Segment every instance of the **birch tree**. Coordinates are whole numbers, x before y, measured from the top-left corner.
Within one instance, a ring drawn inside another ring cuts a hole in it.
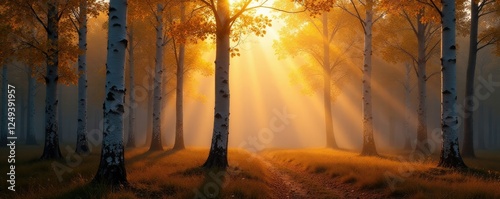
[[[455,105],[457,100],[456,85],[456,42],[455,40],[456,34],[455,1],[456,0],[443,0],[442,3],[441,17],[442,25],[441,51],[442,71],[442,118],[442,128],[443,142],[440,160],[438,165],[442,167],[449,167],[454,168],[467,167],[463,161],[459,151],[458,132],[457,124],[458,124],[457,110]]]
[[[165,82],[164,80],[166,76],[165,73],[165,47],[171,39],[168,37],[169,27],[165,20],[167,14],[172,14],[167,12],[173,4],[172,2],[161,0],[157,1],[150,1],[146,3],[139,1],[131,1],[136,7],[134,11],[135,15],[134,17],[151,19],[151,25],[154,29],[156,34],[155,41],[154,72],[150,75],[153,75],[153,89],[152,112],[152,132],[146,132],[152,134],[149,151],[159,151],[163,150],[162,141],[162,127],[161,122],[163,113],[162,113],[166,90],[164,87]],[[142,13],[137,12],[142,9]]]
[[[348,9],[348,5],[338,5],[344,10],[359,20],[363,30],[364,36],[363,64],[362,71],[363,71],[362,78],[363,124],[363,145],[361,155],[372,156],[378,155],[375,144],[373,132],[372,98],[371,80],[372,66],[372,37],[373,39],[372,32],[373,24],[382,18],[383,14],[376,10],[377,2],[373,0],[359,1],[363,10],[360,10],[360,5],[351,0],[350,3],[352,5],[352,9]],[[360,12],[364,10],[364,15]]]
[[[227,156],[227,151],[230,119],[229,118],[230,97],[229,84],[230,55],[238,55],[237,48],[231,47],[231,41],[237,42],[240,35],[251,33],[260,36],[265,35],[265,28],[269,26],[271,21],[267,16],[259,15],[255,15],[255,9],[264,7],[274,9],[264,5],[267,1],[260,2],[249,0],[238,1],[231,5],[229,0],[221,0],[215,1],[197,0],[208,8],[208,10],[203,10],[207,13],[207,22],[215,22],[213,32],[215,36],[216,47],[215,70],[215,98],[214,119],[212,139],[209,155],[202,167],[211,168],[215,167],[224,168],[228,167]],[[319,13],[323,10],[329,10],[332,6],[332,1],[301,1],[302,7],[311,10],[313,15]]]
[[[78,35],[78,47],[79,51],[78,56],[78,72],[79,76],[78,81],[78,110],[77,133],[76,148],[75,152],[79,154],[85,154],[89,152],[86,132],[87,134],[87,58],[86,54],[87,48],[87,23],[89,16],[95,17],[102,11],[104,11],[104,2],[93,0],[77,0],[78,6],[71,10],[70,19]]]
[[[45,111],[45,141],[43,153],[40,159],[56,159],[62,157],[59,147],[59,125],[57,116],[58,108],[58,99],[57,91],[58,83],[74,83],[75,75],[68,63],[72,62],[77,51],[76,47],[72,41],[73,35],[69,30],[67,15],[71,6],[74,6],[72,1],[61,2],[56,0],[32,1],[25,1],[15,0],[5,2],[7,7],[17,24],[24,24],[32,26],[16,26],[16,37],[23,45],[36,50],[45,57],[46,73],[44,77],[46,88]],[[37,37],[33,37],[31,32],[38,29],[39,27],[45,35],[45,39],[41,40]],[[62,27],[59,23],[65,23]]]
[[[458,138],[458,117],[456,107],[457,98],[456,83],[456,63],[457,59],[456,54],[456,17],[455,19],[456,9],[455,0],[443,0],[439,3],[433,0],[419,0],[419,2],[434,9],[439,14],[441,21],[441,94],[441,119],[442,145],[440,159],[438,166],[440,167],[453,168],[467,168],[460,154]]]
[[[241,16],[251,2],[251,0],[247,0],[242,7],[231,16],[231,13],[229,0],[225,0],[209,1],[201,0],[205,5],[209,7],[212,11],[216,21],[216,28],[215,32],[216,38],[215,78],[215,99],[214,118],[212,140],[209,155],[202,167],[209,168],[217,167],[224,168],[228,167],[227,153],[229,130],[229,110],[230,106],[229,77],[230,51],[231,47],[230,42],[231,26],[237,18]]]
[[[124,76],[125,54],[128,41],[126,36],[127,0],[111,0],[109,6],[108,41],[108,47],[106,69],[106,84],[105,89],[106,97],[104,101],[104,122],[102,146],[100,162],[97,173],[93,181],[108,184],[115,187],[125,186],[128,185],[125,168],[124,157],[123,132],[123,121],[124,105],[125,89]]]
[[[44,150],[41,159],[46,159],[61,158],[62,156],[59,148],[58,119],[57,121],[58,103],[57,95],[58,67],[59,63],[58,48],[59,40],[58,42],[59,24],[59,15],[58,10],[59,8],[58,1],[48,1],[47,6],[48,7],[47,14],[47,23],[45,27],[47,35],[48,44],[52,47],[47,50],[47,70],[45,78],[46,88],[45,127],[45,139]]]
[[[163,150],[161,136],[161,118],[162,110],[161,106],[162,94],[162,88],[163,68],[164,44],[165,40],[163,34],[164,36],[164,30],[163,15],[164,7],[160,2],[157,5],[156,17],[155,15],[157,24],[155,28],[156,30],[156,45],[155,68],[154,85],[153,116],[153,132],[151,145],[149,151]]]
[[[77,28],[79,39],[78,47],[81,52],[78,56],[78,69],[79,73],[78,86],[78,115],[77,134],[76,149],[76,153],[80,154],[84,154],[89,153],[89,149],[87,139],[87,78],[87,59],[86,55],[87,45],[87,10],[88,4],[87,0],[82,0],[79,5],[78,22],[79,27]]]
[[[57,95],[58,67],[59,63],[58,48],[59,18],[58,13],[59,5],[58,1],[48,1],[47,5],[48,9],[47,14],[47,25],[45,26],[47,34],[47,39],[50,46],[53,46],[48,49],[47,60],[47,71],[45,79],[46,87],[45,127],[45,139],[44,150],[41,159],[46,159],[61,158],[62,156],[59,147],[58,120],[57,121],[58,103]]]

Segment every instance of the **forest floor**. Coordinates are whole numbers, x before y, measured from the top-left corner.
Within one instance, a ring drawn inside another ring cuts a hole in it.
[[[466,164],[472,168],[461,171],[437,168],[437,157],[433,156],[411,161],[411,154],[386,152],[380,157],[363,157],[354,152],[326,149],[269,149],[256,154],[240,149],[229,149],[229,166],[228,170],[208,170],[200,168],[209,153],[207,148],[190,148],[179,151],[167,150],[156,152],[148,152],[146,148],[126,149],[126,167],[130,188],[117,191],[110,190],[106,186],[89,184],[96,172],[99,162],[99,153],[97,148],[88,156],[78,156],[63,149],[64,158],[57,161],[38,161],[42,146],[20,146],[16,153],[16,193],[7,190],[6,175],[0,175],[0,198],[219,198],[267,198],[282,199],[291,198],[295,199],[308,198],[500,198],[500,153],[496,151],[480,151],[476,159],[465,159]],[[0,173],[8,173],[7,161],[0,161]],[[7,148],[0,148],[0,157],[7,157]]]

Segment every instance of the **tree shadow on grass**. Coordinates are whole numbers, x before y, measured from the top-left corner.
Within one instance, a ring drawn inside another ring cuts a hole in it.
[[[204,178],[203,182],[201,183],[195,191],[195,195],[194,198],[223,198],[223,194],[222,193],[223,189],[225,186],[225,182],[227,173],[227,169],[226,169],[219,168],[207,169],[200,167],[201,171],[203,172]]]
[[[500,181],[500,172],[496,171],[482,169],[472,168],[467,168],[463,169],[460,169],[455,171],[467,176],[476,177],[485,180]]]
[[[130,163],[132,164],[139,161],[143,161],[145,160],[149,162],[154,162],[160,159],[171,155],[179,151],[180,150],[167,149],[169,150],[161,151],[149,151],[149,150],[141,154],[134,156],[130,158],[126,159],[127,164]]]

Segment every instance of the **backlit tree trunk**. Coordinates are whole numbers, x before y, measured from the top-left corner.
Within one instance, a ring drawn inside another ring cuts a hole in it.
[[[130,84],[129,99],[129,131],[128,136],[127,147],[136,147],[135,140],[135,113],[134,109],[135,99],[135,82],[134,78],[135,74],[134,69],[134,44],[133,40],[134,36],[133,31],[133,27],[134,26],[130,25],[128,27],[129,31],[129,35],[128,36],[130,45],[128,47],[129,80]]]
[[[459,149],[458,136],[458,120],[456,108],[457,95],[456,88],[456,53],[455,34],[456,30],[455,15],[455,0],[443,0],[442,13],[442,32],[441,45],[442,79],[442,98],[441,96],[442,110],[441,122],[442,128],[442,140],[443,138],[440,160],[438,166],[450,168],[462,168],[466,166],[462,159]]]
[[[229,80],[230,51],[230,19],[229,0],[219,0],[217,3],[216,40],[216,50],[215,73],[215,101],[214,120],[212,140],[209,155],[206,161],[202,166],[206,168],[211,168],[215,167],[224,168],[228,167],[227,154],[229,127],[229,111],[230,103]]]
[[[474,146],[474,137],[473,116],[474,112],[473,108],[475,105],[472,100],[474,96],[474,82],[476,62],[477,55],[478,37],[478,23],[479,15],[478,4],[476,0],[471,0],[470,30],[469,41],[469,54],[468,61],[466,78],[465,101],[466,102],[464,110],[465,115],[464,122],[464,133],[462,153],[463,157],[475,157]]]
[[[183,135],[183,81],[185,57],[185,44],[181,42],[179,49],[177,71],[176,78],[177,76],[176,99],[176,125],[175,138],[174,149],[185,149]],[[183,2],[181,5],[181,22],[179,23],[184,23],[185,19],[185,5]]]
[[[426,25],[423,24],[421,20],[422,16],[422,12],[420,12],[417,17],[417,30],[416,35],[418,44],[417,67],[417,86],[418,92],[417,99],[418,103],[417,114],[417,145],[415,149],[425,154],[429,154],[429,147],[427,141],[427,134],[426,99],[426,83],[427,79],[426,72],[426,38],[425,33]]]
[[[47,54],[47,70],[45,78],[46,88],[45,117],[45,141],[43,153],[40,159],[57,159],[62,157],[59,146],[58,121],[58,104],[57,85],[59,76],[58,75],[58,63],[59,61],[58,56],[59,52],[58,37],[59,30],[58,24],[59,20],[58,11],[58,0],[52,0],[47,3],[48,8],[47,15],[47,37],[48,41],[51,45]]]
[[[163,59],[163,40],[164,42],[163,33],[163,22],[162,18],[163,6],[158,3],[157,8],[156,19],[158,24],[156,28],[156,55],[154,83],[154,89],[153,112],[153,128],[151,145],[149,150],[152,151],[163,150],[161,136],[161,127],[162,97]]]
[[[80,154],[84,154],[89,153],[89,149],[87,139],[87,68],[86,64],[87,60],[86,55],[87,47],[87,0],[80,1],[79,26],[78,32],[79,38],[79,43],[78,45],[81,52],[78,56],[78,69],[79,73],[78,86],[78,117],[77,132],[76,153]]]
[[[372,36],[373,14],[373,1],[367,1],[366,10],[366,17],[364,21],[365,26],[364,45],[364,60],[362,81],[363,91],[362,95],[363,101],[363,145],[361,155],[373,156],[378,155],[376,150],[373,132],[372,102],[371,96],[372,96],[371,82],[372,60]]]
[[[106,70],[106,82],[104,106],[104,122],[102,146],[99,168],[93,182],[104,183],[116,187],[124,186],[128,184],[125,170],[123,136],[124,127],[123,118],[124,108],[125,86],[124,77],[125,53],[127,45],[126,29],[127,0],[111,0],[109,7],[108,42],[108,48]]]
[[[331,84],[330,53],[329,42],[328,19],[328,13],[324,12],[322,17],[323,29],[323,79],[324,85],[323,89],[324,89],[323,95],[324,99],[323,98],[325,117],[326,143],[327,147],[337,149],[338,147],[335,138],[333,126],[331,104]]]
[[[27,137],[26,144],[29,145],[35,145],[37,144],[36,140],[35,131],[35,98],[36,80],[32,73],[32,66],[28,66],[28,106],[27,127]]]

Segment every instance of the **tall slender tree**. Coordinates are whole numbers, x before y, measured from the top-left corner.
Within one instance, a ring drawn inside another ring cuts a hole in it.
[[[464,168],[466,166],[462,159],[459,149],[458,134],[458,119],[456,107],[455,105],[457,100],[456,85],[456,20],[455,16],[456,10],[455,0],[443,0],[440,9],[435,2],[431,0],[430,2],[435,9],[440,13],[442,29],[441,30],[441,49],[442,81],[441,90],[442,94],[441,99],[442,106],[441,111],[441,121],[442,135],[443,139],[440,160],[437,166],[451,168]]]
[[[44,77],[46,88],[45,111],[45,141],[43,153],[40,159],[56,159],[62,157],[59,147],[59,138],[58,105],[59,102],[57,93],[58,83],[74,83],[75,75],[67,62],[73,61],[77,50],[76,46],[72,40],[73,36],[66,25],[60,27],[60,23],[67,22],[68,11],[74,5],[72,1],[68,1],[46,0],[42,1],[26,0],[14,0],[3,2],[11,13],[11,17],[15,20],[16,24],[24,24],[26,25],[15,26],[16,38],[22,45],[37,51],[37,54],[44,56],[44,60],[46,67],[46,73]],[[30,63],[36,63],[39,56],[32,53],[31,56],[19,56],[21,61],[30,60]],[[38,36],[37,30],[42,30],[43,35]],[[39,39],[43,36],[46,39]]]
[[[87,139],[87,74],[87,58],[86,54],[87,46],[87,25],[88,15],[87,17],[88,1],[86,0],[81,0],[79,7],[78,22],[79,26],[77,30],[78,32],[79,39],[78,47],[81,52],[78,56],[78,69],[79,73],[78,86],[78,117],[77,134],[76,149],[76,153],[80,154],[84,154],[89,153],[89,149]]]
[[[414,1],[384,1],[384,5],[389,11],[389,15],[383,24],[382,33],[378,35],[382,38],[378,40],[381,42],[381,51],[385,60],[398,63],[411,61],[417,80],[417,108],[416,112],[417,118],[417,147],[414,149],[425,154],[430,154],[427,136],[427,95],[426,82],[432,77],[438,74],[437,71],[429,74],[427,71],[429,64],[427,64],[431,58],[436,57],[438,47],[440,43],[438,33],[439,28],[438,23],[435,19],[440,17],[435,12],[426,6]],[[401,28],[402,24],[405,28]],[[397,28],[397,32],[393,31]]]
[[[475,157],[474,144],[474,114],[475,110],[474,97],[475,92],[474,85],[477,55],[480,50],[490,45],[494,45],[496,43],[500,43],[500,31],[494,29],[500,29],[499,25],[486,27],[479,33],[479,19],[485,19],[489,15],[495,14],[500,16],[500,3],[494,0],[483,0],[479,1],[475,0],[470,0],[470,24],[469,47],[469,53],[468,57],[466,78],[465,93],[464,126],[464,132],[462,152],[462,156],[467,157]],[[497,19],[488,20],[492,22]]]
[[[124,76],[125,54],[126,48],[128,43],[126,34],[127,4],[127,0],[110,0],[109,9],[108,38],[108,47],[106,69],[106,82],[104,106],[104,122],[102,146],[100,162],[97,173],[93,181],[99,183],[104,183],[116,187],[124,186],[128,185],[125,167],[123,136],[123,119],[124,109],[125,87]]]
[[[350,24],[356,21],[346,13],[334,8],[329,12],[323,12],[321,17],[311,17],[308,12],[293,14],[284,13],[280,16],[288,25],[279,31],[280,40],[276,41],[273,46],[279,57],[293,57],[298,56],[308,60],[306,64],[302,65],[290,74],[291,81],[299,87],[303,93],[309,94],[323,92],[323,99],[326,146],[330,148],[338,148],[334,133],[333,120],[333,112],[332,107],[336,100],[342,91],[341,87],[343,82],[353,67],[346,61],[354,54],[353,52],[360,38],[352,35],[357,35],[355,30],[348,28]],[[278,5],[295,6],[290,2],[277,2]],[[290,31],[289,27],[297,27],[294,31]]]
[[[47,71],[45,77],[46,90],[45,125],[45,141],[43,153],[40,159],[52,159],[61,158],[62,156],[59,146],[58,120],[57,116],[58,110],[58,99],[57,95],[58,85],[57,86],[59,75],[58,76],[59,54],[59,22],[60,18],[59,9],[59,1],[55,0],[49,0],[47,3],[47,22],[46,26],[44,25],[47,35],[47,40],[50,47],[47,51],[46,58]]]
[[[75,152],[81,154],[85,154],[89,152],[86,132],[87,134],[87,25],[89,16],[91,17],[95,17],[102,11],[104,11],[105,3],[101,1],[91,0],[77,0],[78,6],[75,6],[70,15],[70,19],[78,35],[78,50],[79,48],[78,61],[78,109],[77,132],[76,148]]]
[[[183,120],[183,99],[184,91],[183,93],[184,80],[185,56],[185,42],[180,43],[178,56],[177,56],[176,89],[176,123],[175,134],[174,149],[179,150],[185,148],[184,143]],[[180,9],[180,22],[181,24],[186,22],[186,13],[185,15],[186,6],[184,2],[181,2]],[[175,40],[174,43],[175,45]]]
[[[241,33],[253,33],[259,36],[265,35],[265,28],[269,26],[271,22],[267,16],[255,16],[255,9],[264,7],[269,8],[263,5],[267,2],[256,2],[251,7],[252,0],[246,0],[239,2],[232,8],[229,0],[220,0],[216,1],[198,0],[202,3],[209,9],[210,16],[214,18],[215,24],[216,57],[215,60],[215,99],[214,118],[212,140],[209,155],[202,167],[211,168],[215,167],[224,168],[228,167],[227,153],[229,130],[229,117],[230,97],[229,84],[230,54],[237,54],[231,46],[231,40],[238,41],[237,36],[231,37],[232,29],[236,29],[233,25],[239,26],[240,31],[235,31]],[[333,2],[328,0],[322,1],[301,1],[303,7],[311,11],[312,15],[316,15],[320,13],[324,10],[328,11],[332,6]],[[244,23],[237,20],[244,19]]]
[[[129,77],[129,82],[130,86],[129,91],[129,117],[129,127],[128,136],[127,147],[136,147],[135,130],[135,106],[136,102],[135,97],[135,83],[134,50],[135,46],[134,41],[134,29],[133,24],[129,23],[128,28],[128,37],[130,45],[127,46],[128,54]]]
[[[358,19],[363,30],[364,35],[363,68],[362,80],[363,126],[363,142],[361,155],[372,156],[378,155],[375,144],[373,132],[372,96],[372,90],[371,86],[372,72],[372,40],[373,36],[372,32],[373,26],[383,15],[375,9],[377,5],[377,1],[371,0],[360,1],[361,6],[364,10],[364,14],[361,13],[360,6],[352,0],[349,0],[350,3],[353,9],[348,9],[346,5],[340,5],[340,7],[353,16]]]
[[[157,25],[155,26],[156,32],[156,45],[155,68],[154,85],[153,116],[153,125],[152,140],[149,151],[163,150],[161,135],[161,120],[162,108],[161,104],[163,96],[162,89],[162,83],[164,68],[163,62],[165,41],[164,34],[164,26],[163,17],[164,5],[160,3],[157,4],[156,17],[155,15]]]

